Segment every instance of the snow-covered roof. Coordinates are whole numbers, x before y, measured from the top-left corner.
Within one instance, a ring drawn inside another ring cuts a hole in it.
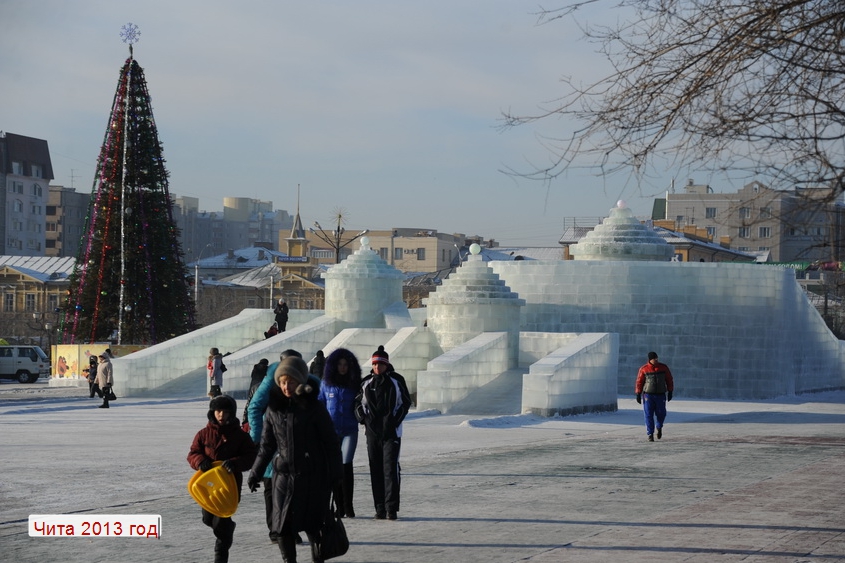
[[[43,282],[66,280],[72,273],[76,263],[75,258],[71,257],[18,256],[5,256],[0,256],[0,267],[7,266],[36,279]]]
[[[230,268],[249,269],[261,267],[275,262],[277,258],[287,257],[286,253],[261,247],[247,247],[229,252],[206,258],[199,260],[199,267],[203,269],[226,268]],[[196,262],[191,262],[186,265],[190,268],[195,267]]]

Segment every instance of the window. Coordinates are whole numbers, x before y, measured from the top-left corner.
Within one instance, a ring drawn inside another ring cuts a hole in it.
[[[758,232],[758,237],[761,238],[767,238],[771,237],[771,227],[759,227]]]
[[[42,209],[40,205],[33,205],[35,204],[31,205],[31,214],[36,215],[40,215]]]
[[[441,249],[441,262],[445,263],[446,261],[446,249]]]
[[[676,218],[676,223],[681,224],[683,224],[685,219],[685,216],[681,215],[677,215]]]
[[[45,248],[56,248],[56,242],[58,242],[54,239],[49,239],[45,241]]]
[[[706,228],[708,236],[712,239],[715,238],[716,234],[716,227],[710,227]]]
[[[25,296],[25,311],[35,311],[36,296],[32,293],[27,293]]]
[[[31,195],[38,197],[40,197],[43,195],[43,191],[42,187],[38,184],[37,183],[32,185],[31,191]]]
[[[51,216],[56,216],[57,214],[57,206],[53,205],[50,205],[46,206],[46,215]]]
[[[751,209],[748,207],[741,207],[739,210],[739,217],[742,219],[747,219],[751,217]]]
[[[378,253],[381,259],[387,261],[388,259],[388,248],[384,247],[380,247]]]
[[[58,308],[58,300],[59,296],[57,295],[49,295],[48,298],[48,307],[50,310],[54,310]]]
[[[4,303],[3,308],[4,312],[14,312],[14,294],[6,293],[4,296]]]
[[[23,166],[22,162],[16,161],[12,161],[12,172],[13,174],[22,176],[23,174]]]
[[[23,210],[23,202],[19,200],[15,200],[13,204],[13,211],[16,212],[22,212]]]
[[[707,219],[712,219],[716,218],[716,208],[714,207],[707,207],[705,211],[705,215]]]
[[[750,227],[740,227],[738,231],[738,237],[741,238],[749,238],[750,236]]]
[[[57,224],[54,222],[49,222],[45,224],[45,231],[48,232],[56,232],[57,230]]]
[[[31,167],[31,175],[32,177],[41,178],[43,177],[42,172],[42,168],[40,165],[32,164]]]
[[[757,250],[762,251],[768,251],[769,249],[769,247],[765,246],[761,246],[757,248],[759,249]]]
[[[420,261],[425,260],[425,248],[420,247],[416,249],[417,260]]]
[[[749,251],[749,247],[743,246],[739,246],[741,247],[737,247],[737,250],[741,252],[745,252]]]
[[[772,212],[770,207],[762,207],[760,211],[760,218],[765,219],[771,218],[772,216]]]
[[[23,183],[21,182],[12,182],[12,192],[15,193],[19,194],[23,194]]]
[[[404,252],[403,248],[399,247],[395,247],[394,250],[393,256],[394,260],[402,260],[403,258],[403,252]]]

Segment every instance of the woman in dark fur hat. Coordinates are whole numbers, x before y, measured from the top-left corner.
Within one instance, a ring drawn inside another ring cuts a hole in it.
[[[343,479],[334,492],[336,510],[339,517],[355,517],[353,505],[353,487],[354,483],[353,462],[358,440],[359,425],[354,413],[354,401],[361,385],[361,370],[359,362],[352,352],[340,347],[329,355],[326,361],[319,398],[326,406],[334,424],[335,430],[340,440],[343,460]]]

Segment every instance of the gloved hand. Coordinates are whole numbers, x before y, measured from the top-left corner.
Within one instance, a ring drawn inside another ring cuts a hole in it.
[[[229,459],[230,460],[225,460],[222,465],[225,470],[230,473],[234,473],[236,470],[235,462],[233,460]]]
[[[205,458],[199,465],[199,470],[203,472],[205,472],[212,468],[212,460]]]
[[[672,400],[673,396],[673,392],[672,391],[668,391],[667,398],[667,402]]]
[[[251,470],[246,481],[251,492],[256,492],[259,488],[260,484],[260,480]]]
[[[642,398],[640,393],[639,393],[637,394],[636,395],[636,401],[638,404],[642,404]]]

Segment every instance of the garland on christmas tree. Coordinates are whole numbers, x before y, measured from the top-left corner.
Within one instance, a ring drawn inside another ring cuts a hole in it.
[[[64,343],[79,343],[115,341],[126,344],[155,344],[195,329],[195,307],[190,295],[190,275],[184,264],[178,230],[173,219],[167,172],[153,114],[143,70],[131,55],[121,70],[108,125],[98,161],[87,221],[64,312],[63,327]]]

